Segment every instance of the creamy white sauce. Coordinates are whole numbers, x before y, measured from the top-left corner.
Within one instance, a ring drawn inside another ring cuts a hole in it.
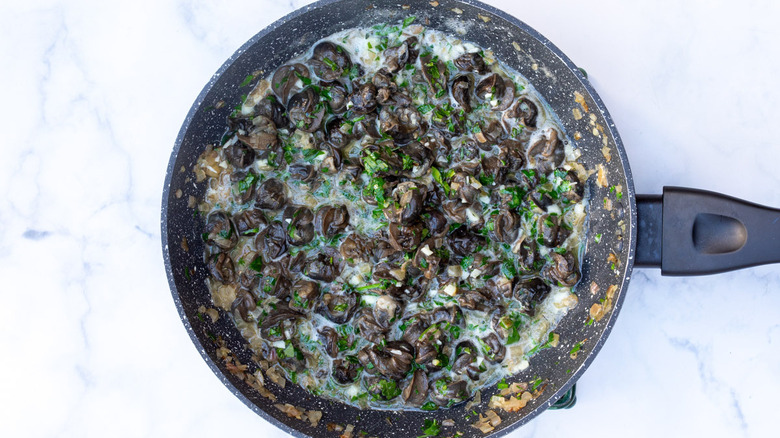
[[[470,393],[529,367],[528,352],[546,342],[550,333],[566,313],[577,301],[570,288],[553,286],[551,292],[537,307],[536,314],[524,324],[519,341],[508,346],[504,361],[494,366],[479,358],[486,369],[475,382],[465,377]],[[364,173],[360,185],[347,182],[342,175],[323,175],[321,182],[315,186],[286,179],[290,205],[305,205],[314,210],[323,200],[332,205],[347,205],[350,217],[350,230],[370,236],[387,226],[384,217],[375,218],[372,214],[375,207],[362,203],[362,187],[369,179]],[[324,39],[342,46],[349,53],[354,63],[360,63],[369,77],[384,66],[380,36],[373,29],[351,29]],[[433,53],[446,63],[466,53],[480,51],[479,47],[455,36],[425,29],[418,25],[412,25],[391,35],[387,47],[393,47],[412,35],[419,38],[421,47],[433,46]],[[317,348],[317,332],[322,328],[339,326],[314,312],[310,319],[298,325],[296,335],[310,360],[312,367],[329,369],[332,359]],[[538,126],[530,135],[529,145],[551,128],[566,136],[526,79],[502,64],[492,63],[491,69],[513,79],[520,93],[538,103]],[[360,395],[366,392],[360,384],[338,385],[326,376],[320,377],[309,373],[304,381],[326,396],[365,406],[368,400]],[[215,210],[237,211],[242,207],[227,202],[231,197],[230,167],[223,159],[219,165],[220,176],[211,181],[204,200]],[[434,279],[431,283],[424,303],[413,302],[406,305],[403,315],[411,315],[435,305],[452,306],[461,290],[455,285],[441,287]],[[456,343],[470,341],[479,347],[481,338],[492,332],[489,313],[463,309],[465,327]],[[562,246],[578,255],[583,234],[586,212],[582,201],[563,215],[565,221],[573,226],[572,233]],[[353,266],[347,265],[336,280],[357,289],[372,284],[370,263],[360,263]],[[239,317],[235,317],[236,324],[256,352],[261,353],[262,337],[257,323],[244,321]],[[255,105],[269,93],[269,79],[260,81],[241,108],[242,115],[251,116]],[[254,253],[253,237],[241,237],[239,244],[231,253],[240,270],[245,268],[241,263]],[[566,143],[564,168],[576,170],[583,181],[586,177],[581,166],[576,163],[579,152],[565,136]],[[481,269],[466,270],[456,265],[448,268],[452,274],[460,275],[461,281],[480,281]],[[314,148],[312,135],[297,130],[289,137],[299,149]],[[275,299],[266,299],[250,314],[258,321],[273,309]],[[373,308],[382,290],[366,290],[360,300],[364,307]],[[270,176],[276,170],[265,160],[257,160],[252,167],[257,174]],[[530,220],[523,219],[517,242],[532,235],[536,216]],[[356,159],[362,145],[358,139],[344,148],[344,156]],[[396,85],[412,82],[412,71],[402,69],[395,77]],[[490,201],[488,189],[475,180],[472,186],[482,191],[479,200],[486,207]],[[480,223],[487,212],[468,210],[468,222]],[[416,88],[411,95],[415,105],[422,105],[427,97]],[[400,339],[400,317],[388,334],[389,339]],[[447,374],[454,379],[465,378],[445,369],[431,374],[430,379]],[[393,403],[371,402],[373,408],[394,408]],[[360,339],[348,353],[354,355],[367,341]],[[321,154],[309,162],[318,168],[327,155]],[[436,184],[428,174],[417,180],[422,184],[431,185]],[[491,249],[486,254],[500,261],[504,255]],[[547,213],[564,214],[559,205],[549,207]],[[211,279],[212,292],[219,290],[219,283]],[[293,62],[302,62],[312,56],[308,53]],[[277,341],[274,347],[284,349],[285,341]],[[540,246],[541,255],[547,255],[548,249]],[[419,71],[421,62],[418,58],[415,71]],[[486,53],[486,61],[492,60],[492,54]],[[234,135],[228,144],[238,141]],[[430,123],[430,113],[424,116]],[[453,148],[458,143],[454,137]],[[482,112],[489,115],[489,108]]]

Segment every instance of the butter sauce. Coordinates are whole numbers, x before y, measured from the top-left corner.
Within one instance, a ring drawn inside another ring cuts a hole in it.
[[[516,139],[528,154],[532,146],[557,134],[562,148],[560,162],[547,172],[534,169],[531,156],[520,171],[512,172],[498,185],[483,173],[466,179],[477,193],[461,224],[448,217],[445,243],[439,248],[415,249],[396,259],[401,278],[394,281],[373,277],[378,264],[367,255],[363,260],[342,260],[343,267],[333,282],[320,282],[320,294],[302,319],[288,318],[279,323],[273,340],[263,335],[262,322],[295,299],[292,278],[287,296],[278,297],[264,292],[260,285],[250,292],[255,306],[244,306],[248,317],[239,316],[236,305],[243,293],[240,281],[224,282],[213,277],[208,281],[216,305],[232,312],[236,325],[259,357],[289,380],[317,395],[365,408],[386,409],[433,409],[450,407],[430,395],[422,403],[402,393],[421,369],[425,374],[427,391],[445,391],[456,382],[465,382],[465,393],[451,398],[460,403],[480,389],[527,368],[531,354],[548,345],[558,321],[578,302],[572,286],[544,279],[548,291],[531,309],[513,292],[508,296],[490,296],[488,309],[470,308],[462,298],[468,292],[487,290],[498,281],[506,280],[517,290],[518,284],[540,276],[565,254],[578,261],[585,228],[587,192],[581,193],[586,174],[577,160],[580,155],[528,81],[512,69],[494,59],[491,52],[453,36],[412,24],[399,23],[347,30],[324,38],[348,52],[353,66],[359,65],[363,75],[340,80],[350,83],[348,92],[370,79],[387,66],[386,50],[398,46],[411,37],[417,37],[420,56],[392,76],[396,89],[407,92],[430,134],[434,129],[436,111],[425,106],[459,108],[448,89],[446,96],[435,96],[424,80],[422,54],[446,66],[450,80],[465,73],[453,64],[460,56],[479,52],[489,71],[475,75],[474,85],[492,72],[512,81],[516,102],[525,97],[536,106],[535,126],[526,126],[519,117],[505,117],[509,110],[495,111],[500,99],[489,95],[481,102],[472,95],[473,111],[464,115],[466,129],[458,133],[450,126],[442,130],[451,143],[451,155],[457,157],[492,119],[501,123],[502,139]],[[254,188],[274,177],[285,184],[287,206],[304,206],[315,212],[323,206],[345,206],[349,215],[348,227],[331,237],[316,234],[307,245],[287,245],[290,259],[302,254],[308,261],[328,248],[339,249],[349,235],[358,234],[375,243],[387,240],[389,222],[386,210],[366,202],[366,188],[378,177],[365,169],[354,179],[346,172],[325,172],[325,160],[333,157],[316,134],[280,125],[277,136],[283,148],[255,161],[244,171],[256,174]],[[420,365],[414,360],[400,380],[376,372],[362,351],[378,351],[403,338],[411,323],[439,309],[448,309],[459,308],[462,315],[446,325],[429,325],[446,332],[438,341],[438,358]],[[419,298],[400,297],[401,313],[394,316],[381,344],[372,343],[358,332],[355,315],[341,325],[318,309],[325,294],[353,293],[358,296],[357,310],[376,314],[375,308],[390,286],[422,286]],[[227,148],[242,143],[240,127],[209,160],[201,159],[200,167],[211,166],[211,176],[203,209],[210,217],[219,211],[233,216],[253,208],[253,202],[237,202],[236,169],[225,156]],[[446,158],[447,165],[435,164],[417,176],[404,178],[429,192],[445,189],[457,200],[450,170],[503,154],[498,138],[471,159]],[[256,233],[239,233],[236,245],[227,251],[236,274],[260,277],[261,285],[269,283],[259,265],[272,263],[256,246]],[[259,81],[235,117],[252,120],[261,101],[274,95],[270,76]],[[461,227],[486,242],[471,254],[456,257],[446,242]],[[365,135],[351,140],[340,149],[344,163],[365,163],[365,149],[384,140]],[[517,237],[506,243],[495,240],[496,214],[509,208],[518,219]],[[554,247],[543,244],[542,222],[559,221],[569,234]],[[288,168],[293,163],[304,163],[320,171],[316,179],[307,183],[293,177]],[[353,383],[339,384],[332,375],[336,361],[359,370]],[[530,243],[538,252],[536,267],[524,271],[519,265],[522,245]],[[415,260],[433,255],[442,258],[438,273],[426,281],[420,275],[425,266]],[[494,363],[487,359],[490,349],[484,338],[497,335],[505,349],[504,358]],[[538,180],[521,199],[502,204],[497,199],[514,192],[520,181]],[[328,354],[322,332],[329,327],[338,334],[338,351],[335,358]],[[476,346],[468,372],[453,366],[466,348],[458,345]],[[282,210],[264,212],[267,223],[279,222],[288,229],[293,219],[285,218]],[[317,81],[313,75],[298,79],[294,88],[300,90]],[[532,192],[548,196],[550,204],[541,206],[530,198]],[[560,200],[580,186],[581,196],[569,203]],[[209,235],[207,257],[214,259],[219,252]],[[288,63],[306,63],[313,55],[313,49]],[[498,272],[486,277],[490,262],[501,263]],[[349,110],[339,116],[348,121],[360,118]],[[427,134],[417,139],[426,146],[435,139]],[[498,333],[497,322],[503,324],[504,336]],[[306,364],[286,366],[284,360]],[[306,279],[306,266],[297,276]],[[405,171],[416,174],[416,165]],[[567,172],[577,177],[567,180]]]

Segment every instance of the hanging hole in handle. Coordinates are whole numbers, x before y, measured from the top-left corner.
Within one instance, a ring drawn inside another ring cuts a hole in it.
[[[693,243],[696,250],[704,254],[724,254],[734,252],[742,248],[745,244],[747,240],[747,230],[742,222],[732,217],[722,215],[706,213],[699,213],[695,218],[692,231]]]

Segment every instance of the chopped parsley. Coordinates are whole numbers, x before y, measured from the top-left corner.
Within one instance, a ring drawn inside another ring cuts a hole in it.
[[[294,71],[299,80],[306,86],[311,85],[312,83],[311,79],[308,77],[302,75],[296,71]],[[288,80],[286,79],[288,78],[284,78],[284,81]]]
[[[333,310],[337,312],[343,312],[347,310],[349,306],[348,305],[347,303],[340,303],[342,304],[337,304],[337,305],[333,307]]]
[[[322,60],[327,66],[331,68],[332,72],[333,70],[334,72],[339,70],[339,66],[333,61],[330,59],[326,57],[325,56]]]
[[[249,268],[259,273],[262,272],[263,267],[263,263],[262,258],[258,256],[250,263]]]
[[[254,81],[254,77],[251,73],[250,75],[247,75],[240,85],[239,86],[239,87],[243,87],[249,85],[249,82],[250,84],[253,79]]]
[[[525,354],[526,357],[530,357],[534,355],[538,352],[547,348],[551,348],[555,338],[555,334],[551,331],[548,336],[547,342],[537,345],[527,352]]]
[[[402,393],[401,389],[397,387],[396,381],[390,380],[380,380],[378,383],[381,393],[382,397],[386,400],[390,400],[396,397]]]
[[[325,151],[317,149],[304,149],[302,152],[303,158],[308,162],[312,162],[318,157],[325,154]]]
[[[511,209],[518,209],[522,205],[523,199],[526,193],[521,187],[516,186],[514,187],[510,187],[503,189],[503,192],[511,196],[511,200],[509,201],[508,206]]]
[[[381,209],[385,208],[386,198],[384,192],[384,188],[385,182],[383,178],[377,177],[373,177],[365,187],[363,192],[365,197],[371,199],[375,199],[377,202],[377,206]]]
[[[512,326],[508,327],[502,322],[503,327],[510,330],[506,342],[507,345],[514,344],[520,340],[519,329],[523,324],[526,316],[520,313],[516,313],[512,312],[509,317],[509,321],[511,321],[511,325]]]
[[[387,287],[382,283],[373,283],[375,284],[371,284],[355,288],[356,289],[354,290],[359,292],[374,289],[383,289]]]
[[[421,407],[422,410],[429,411],[433,411],[438,409],[438,405],[437,405],[433,402],[429,401],[429,402],[424,403]]]
[[[570,355],[574,355],[580,351],[585,342],[585,340],[583,340],[574,345],[570,351]]]
[[[401,154],[402,160],[402,169],[405,170],[410,170],[414,168],[415,163],[411,157],[407,155],[403,154]]]
[[[417,110],[422,114],[426,114],[434,110],[435,109],[435,105],[429,104],[424,104],[419,106],[418,105]]]
[[[440,431],[440,426],[437,419],[425,419],[422,428],[423,433],[422,437],[434,437],[439,435]]]
[[[250,190],[253,185],[257,182],[258,176],[252,172],[248,172],[246,176],[238,182],[238,189],[239,193],[244,193],[248,190]]]
[[[445,181],[444,181],[440,172],[436,167],[431,167],[432,176],[435,181],[444,189],[446,195],[449,196],[451,190],[449,184]]]
[[[379,156],[377,152],[373,151],[366,154],[363,159],[364,168],[365,172],[369,175],[373,175],[379,172],[385,172],[389,170],[388,164],[383,161]]]
[[[490,175],[487,175],[483,173],[480,173],[478,179],[481,184],[485,186],[489,186],[494,184],[494,176]]]

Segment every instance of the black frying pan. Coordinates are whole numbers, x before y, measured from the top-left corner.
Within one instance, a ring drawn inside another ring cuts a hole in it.
[[[498,437],[524,424],[556,402],[583,373],[602,346],[618,314],[633,266],[660,267],[665,275],[701,275],[780,260],[780,229],[780,212],[713,193],[679,188],[665,188],[663,196],[636,196],[625,151],[606,108],[583,75],[568,58],[541,35],[512,16],[475,1],[410,2],[408,10],[395,1],[324,0],[290,14],[256,35],[227,60],[198,96],[181,128],[168,167],[162,205],[162,243],[169,283],[183,323],[206,362],[229,389],[256,413],[294,436],[338,436],[326,430],[326,424],[355,425],[355,435],[420,437],[425,419],[455,419],[455,427],[442,429],[442,435],[485,436],[469,425],[475,420],[470,411],[484,412],[495,387],[482,392],[482,405],[467,409],[463,406],[433,412],[362,410],[314,397],[293,384],[283,389],[267,382],[277,401],[273,402],[263,396],[218,355],[218,347],[228,348],[232,357],[253,372],[257,369],[245,342],[224,311],[216,323],[199,313],[199,307],[213,307],[206,284],[207,270],[203,259],[202,220],[188,204],[188,197],[201,198],[206,185],[195,183],[191,169],[207,144],[218,142],[224,130],[226,118],[248,87],[240,87],[246,75],[259,69],[270,72],[287,60],[304,52],[316,40],[344,29],[395,21],[413,14],[425,26],[451,33],[453,21],[466,31],[462,38],[493,50],[496,57],[525,75],[547,101],[582,154],[581,163],[596,172],[590,179],[589,229],[582,264],[582,279],[574,291],[581,299],[556,329],[562,343],[533,356],[530,367],[509,381],[529,381],[540,375],[547,385],[541,395],[517,413],[499,412],[502,422],[492,434]],[[274,407],[274,403],[288,403],[305,409],[322,411],[325,415],[317,428],[304,421],[291,418]],[[604,306],[604,316],[593,324],[587,324],[593,304]],[[576,345],[582,345],[577,355],[569,355]],[[606,300],[611,285],[615,295]],[[599,169],[607,180],[598,180]],[[594,284],[599,292],[590,294]]]

